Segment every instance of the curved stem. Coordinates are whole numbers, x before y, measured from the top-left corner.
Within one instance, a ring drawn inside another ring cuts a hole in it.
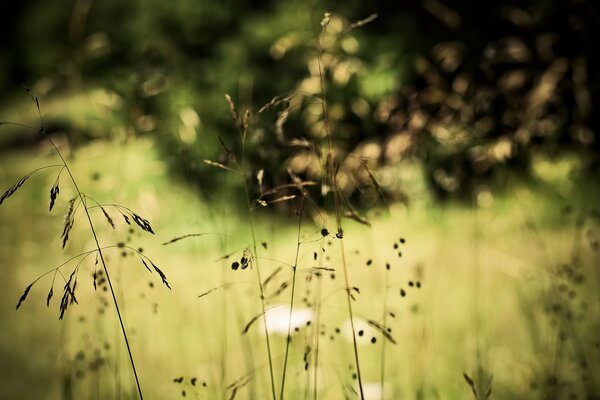
[[[260,294],[261,305],[263,316],[263,323],[265,334],[268,357],[272,396],[273,400],[276,400],[276,394],[274,376],[272,356],[269,333],[265,313],[266,312],[264,291],[260,272],[257,248],[254,220],[252,211],[248,209],[249,220],[253,245],[254,256],[256,261],[256,265],[257,277]],[[240,165],[236,160],[237,169],[241,176],[246,198],[247,206],[250,207],[250,198],[249,191],[246,180]]]
[[[364,395],[363,391],[361,375],[356,334],[354,323],[353,313],[350,294],[350,289],[347,270],[346,263],[344,245],[344,240],[340,239],[342,262],[344,273],[345,282],[346,288],[346,295],[348,310],[352,333],[355,362],[357,370],[357,375],[359,386],[361,400],[364,400]]]
[[[80,190],[72,173],[62,154],[52,139],[49,136],[48,138],[54,149],[61,159],[68,174],[77,192],[77,194],[81,201],[84,205],[84,209],[96,246],[107,280],[115,307],[123,335],[130,360],[140,400],[143,400],[143,396],[134,360],[128,338],[120,310],[116,296],[109,273],[97,235],[90,215],[87,206],[84,195]]]
[[[382,347],[380,365],[380,374],[381,396],[382,400],[385,398],[384,394],[385,386],[384,388],[385,379],[386,357],[386,348],[387,340],[384,339],[382,343]],[[384,293],[383,316],[383,326],[387,328],[388,306],[388,295],[389,287],[387,283],[389,275],[389,269],[386,268],[385,275],[385,289]]]
[[[325,33],[326,25],[323,25],[320,33],[315,33],[315,44],[322,102],[321,102],[323,117],[323,127],[327,138],[328,146],[328,153],[325,162],[325,171],[327,175],[326,181],[333,192],[333,196],[336,216],[337,227],[340,243],[342,264],[343,268],[345,282],[346,296],[349,317],[351,325],[353,340],[353,348],[360,394],[361,400],[364,400],[364,395],[359,361],[358,350],[350,293],[350,289],[345,254],[343,232],[341,222],[341,208],[337,186],[336,177],[336,169],[334,165],[333,143],[327,104],[327,95],[323,59],[322,37]]]
[[[301,243],[300,239],[301,229],[303,210],[303,197],[300,206],[300,210],[298,213],[297,245],[296,250],[295,259],[293,267],[292,283],[290,301],[290,307],[288,321],[287,337],[286,342],[284,361],[282,377],[281,389],[280,394],[280,400],[283,400],[284,396],[284,391],[286,376],[289,350],[291,339],[291,330],[292,316],[294,301],[295,290],[296,280],[296,275],[298,264],[298,260]]]

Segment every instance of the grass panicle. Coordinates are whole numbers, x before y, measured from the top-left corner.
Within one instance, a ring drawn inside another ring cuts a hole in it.
[[[116,295],[111,280],[103,252],[106,247],[101,247],[95,227],[89,212],[90,208],[87,203],[88,197],[81,191],[72,171],[62,153],[53,140],[46,132],[38,98],[26,87],[27,92],[35,104],[41,126],[37,129],[26,125],[15,123],[10,124],[36,131],[50,142],[56,154],[61,159],[61,164],[42,167],[30,172],[19,180],[0,196],[0,205],[26,183],[33,174],[41,170],[48,168],[60,167],[60,171],[50,190],[50,199],[49,212],[53,209],[60,191],[59,180],[62,172],[66,171],[77,195],[68,201],[63,224],[63,228],[61,236],[63,250],[68,243],[78,209],[82,205],[96,248],[92,251],[85,252],[68,260],[53,270],[55,278],[57,271],[65,281],[63,292],[59,307],[59,319],[62,320],[70,305],[77,304],[76,292],[78,271],[83,261],[92,253],[96,254],[93,277],[94,290],[97,286],[97,276],[96,267],[100,261],[118,318],[121,332],[125,342],[134,376],[139,398],[143,400],[143,395],[134,359]],[[144,231],[154,234],[154,231],[149,221],[127,207],[112,205],[121,213],[128,224],[132,222]],[[78,257],[83,257],[71,272],[67,280],[59,269]],[[19,309],[29,294],[32,287],[41,277],[40,277],[26,287],[17,304],[16,309]],[[164,285],[171,289],[166,276],[160,268],[150,260],[146,258],[160,277]],[[97,203],[111,227],[115,228],[114,222],[103,206]],[[54,278],[46,299],[46,303],[48,307],[54,294]]]

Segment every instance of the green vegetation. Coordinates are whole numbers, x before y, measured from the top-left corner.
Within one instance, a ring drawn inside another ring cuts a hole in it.
[[[349,221],[345,233],[350,281],[361,290],[354,294],[356,314],[361,320],[383,320],[383,288],[388,284],[387,309],[396,316],[386,318],[396,345],[389,343],[372,326],[358,347],[365,384],[380,383],[381,346],[386,343],[386,390],[390,398],[420,396],[424,398],[466,398],[470,390],[462,376],[463,371],[476,380],[479,366],[493,376],[493,398],[540,398],[556,389],[556,399],[590,392],[595,386],[598,316],[597,296],[598,224],[586,199],[575,199],[566,205],[559,197],[547,198],[521,187],[509,198],[497,198],[476,210],[422,204],[413,206],[393,205],[387,213],[373,212],[372,229]],[[227,398],[226,387],[256,369],[247,385],[239,389],[240,399],[269,397],[268,370],[260,324],[252,324],[246,336],[241,333],[260,308],[254,270],[231,270],[231,264],[251,242],[246,216],[238,214],[232,201],[206,205],[192,190],[167,178],[165,166],[151,141],[137,140],[128,144],[95,142],[72,154],[72,165],[83,188],[94,188],[95,199],[129,204],[152,222],[157,238],[133,231],[120,219],[114,232],[99,213],[95,216],[104,246],[131,239],[163,267],[173,290],[164,289],[155,276],[148,273],[133,254],[107,253],[139,369],[142,386],[148,398],[178,398],[184,389],[190,398]],[[135,388],[112,307],[106,305],[106,292],[93,290],[93,259],[81,272],[77,296],[79,304],[69,309],[63,321],[58,321],[58,300],[45,307],[49,277],[35,285],[18,312],[13,309],[21,293],[34,277],[65,261],[60,253],[61,213],[69,194],[61,195],[51,216],[47,215],[48,190],[54,178],[39,175],[2,205],[2,262],[5,267],[2,283],[3,357],[3,396],[10,398],[70,398],[135,398]],[[320,356],[318,398],[340,398],[348,384],[357,389],[353,374],[352,346],[343,330],[347,318],[337,240],[329,237],[320,250],[319,229],[306,222],[300,236],[305,243],[299,252],[298,308],[309,308],[321,296]],[[291,276],[296,244],[296,227],[261,211],[256,215],[257,239],[267,244],[260,270],[267,276],[284,264],[284,268],[265,286],[269,305],[289,302],[290,288],[270,298]],[[314,333],[314,323],[292,335],[287,386],[288,398],[303,398],[312,381],[312,365],[304,372],[304,352]],[[15,182],[23,172],[48,160],[46,148],[34,154],[19,152],[2,159],[2,182]],[[271,333],[276,379],[279,383],[285,346],[285,333]],[[76,223],[69,254],[94,247]],[[192,232],[217,232],[227,237],[207,235],[160,246],[162,242]],[[307,281],[308,269],[320,266],[335,268],[335,272],[324,271],[322,279]],[[228,261],[218,258],[239,249]],[[408,286],[410,281],[422,283],[420,289]],[[172,381],[183,376],[182,384]],[[573,312],[573,323],[566,319]]]
[[[27,47],[5,46],[17,55],[1,67],[10,78],[0,88],[22,78],[32,81],[31,99],[10,89],[0,108],[0,262],[5,268],[0,285],[0,316],[2,320],[0,398],[103,399],[201,398],[212,399],[516,399],[600,399],[600,325],[600,220],[595,105],[598,95],[592,50],[585,37],[597,29],[595,7],[576,0],[470,5],[429,0],[418,6],[349,3],[331,13],[298,1],[212,4],[185,0],[176,5],[149,0],[127,3],[75,0],[73,4],[60,2],[42,18],[44,7],[36,0],[11,7],[28,18],[1,28],[23,41],[34,34]],[[68,25],[68,39],[46,43]],[[426,36],[418,33],[423,22],[432,24]]]

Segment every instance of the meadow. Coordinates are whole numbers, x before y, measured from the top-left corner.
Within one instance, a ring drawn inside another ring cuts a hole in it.
[[[237,18],[235,3],[225,12],[186,1],[185,6],[152,10],[129,32],[129,20],[84,36],[92,2],[82,1],[71,10],[69,49],[49,51],[39,69],[63,51],[68,54],[56,75],[43,75],[17,101],[3,100],[0,122],[0,322],[0,399],[380,399],[570,399],[600,400],[600,214],[593,112],[594,77],[588,78],[588,45],[564,54],[552,35],[531,30],[538,24],[579,36],[589,20],[554,26],[561,9],[532,5],[532,14],[515,7],[503,9],[501,38],[471,18],[461,29],[461,15],[437,1],[424,2],[423,9],[392,8],[403,21],[435,19],[458,36],[453,43],[438,31],[422,42],[397,34],[393,14],[362,13],[352,20],[294,2],[275,10],[257,9],[251,18]],[[98,21],[109,21],[118,4],[98,4]],[[155,21],[164,24],[161,35],[145,38]],[[564,4],[578,16],[586,16],[585,4]],[[471,44],[473,26],[491,35]],[[372,31],[361,37],[360,30],[375,23]],[[410,32],[422,38],[416,23]],[[473,14],[465,1],[463,15]]]
[[[409,204],[395,204],[370,210],[371,228],[344,219],[344,243],[364,397],[373,399],[382,398],[467,399],[473,396],[466,374],[481,400],[490,388],[492,399],[539,398],[594,398],[598,393],[598,230],[598,214],[567,178],[551,183],[552,190],[516,185],[501,197],[482,197],[479,206],[439,205],[424,197]],[[279,398],[287,332],[288,311],[293,267],[297,248],[297,282],[284,398],[360,398],[341,262],[341,240],[335,237],[335,216],[324,216],[327,233],[307,215],[303,218],[299,234],[297,217],[257,207],[254,217],[258,246],[255,257],[244,200],[233,197],[210,203],[167,173],[152,141],[139,139],[125,142],[96,141],[71,151],[67,143],[58,141],[84,191],[100,203],[123,203],[151,222],[155,236],[127,222],[108,208],[117,229],[113,229],[99,210],[90,210],[102,246],[115,246],[104,250],[146,398],[270,398],[271,388],[262,317],[259,290],[256,279],[256,260],[260,261],[276,391]],[[59,321],[60,276],[54,284],[55,297],[46,304],[52,273],[37,282],[17,312],[14,308],[28,283],[77,254],[95,248],[82,216],[77,214],[70,240],[61,252],[63,215],[73,194],[64,183],[52,212],[48,213],[49,192],[56,174],[35,175],[1,206],[0,221],[3,277],[1,281],[2,363],[0,399],[135,399],[137,392],[120,330],[105,283],[92,277],[96,267],[91,256],[80,265],[76,301]],[[46,143],[34,150],[15,151],[3,157],[0,166],[2,187],[8,188],[29,170],[56,162],[56,156]],[[134,249],[148,256],[165,274],[172,290],[163,285],[158,274],[147,271]],[[252,259],[246,268],[231,268],[244,254]],[[172,239],[188,234],[202,234],[164,245]],[[63,266],[67,277],[75,264]]]

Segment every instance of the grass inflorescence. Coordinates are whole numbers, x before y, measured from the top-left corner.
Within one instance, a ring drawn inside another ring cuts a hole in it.
[[[78,304],[76,294],[79,272],[85,261],[91,254],[95,255],[93,279],[94,290],[97,290],[97,275],[96,268],[100,263],[116,312],[129,357],[139,397],[143,400],[143,394],[134,358],[118,301],[105,257],[105,251],[113,246],[101,246],[90,211],[94,206],[87,205],[90,199],[102,210],[104,216],[112,228],[116,228],[114,222],[103,206],[81,191],[73,172],[62,153],[51,137],[46,131],[38,97],[32,94],[30,90],[26,88],[27,92],[35,104],[39,117],[40,125],[38,129],[18,123],[3,122],[2,124],[11,124],[37,131],[44,139],[48,140],[61,162],[60,164],[41,167],[28,173],[0,196],[0,204],[13,195],[35,173],[48,168],[60,168],[50,192],[49,212],[53,209],[60,192],[59,182],[62,173],[66,172],[75,191],[76,195],[68,201],[64,217],[63,228],[60,236],[63,251],[68,244],[71,232],[75,224],[76,215],[79,208],[83,209],[91,235],[95,244],[95,249],[84,252],[71,258],[64,263],[42,275],[27,286],[18,301],[16,309],[20,308],[30,292],[34,284],[47,274],[53,273],[52,283],[45,302],[49,306],[54,294],[54,286],[57,275],[64,281],[63,292],[59,306],[59,319],[63,319],[69,307],[74,304]],[[119,211],[129,226],[133,222],[144,231],[154,234],[150,222],[127,207],[113,204],[110,205]],[[145,267],[152,273],[146,262],[150,263],[165,285],[170,289],[166,275],[154,262],[137,250],[131,249],[137,253]],[[63,272],[74,260],[78,260],[68,276]],[[123,244],[113,247],[124,248]]]

